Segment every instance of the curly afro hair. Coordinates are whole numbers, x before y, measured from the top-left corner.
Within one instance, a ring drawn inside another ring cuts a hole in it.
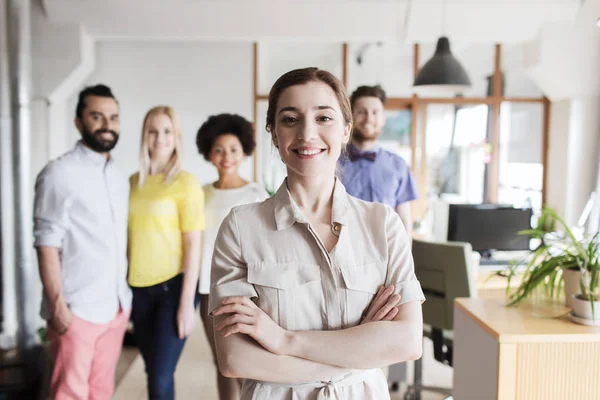
[[[254,139],[252,123],[241,116],[236,114],[224,114],[210,116],[207,121],[202,124],[197,133],[196,140],[196,144],[199,152],[208,161],[211,150],[216,139],[220,136],[226,134],[232,134],[238,137],[242,146],[244,153],[248,156],[252,155],[256,145]]]

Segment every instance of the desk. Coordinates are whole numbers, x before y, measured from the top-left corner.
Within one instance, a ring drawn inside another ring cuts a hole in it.
[[[505,293],[507,287],[508,281],[507,277],[497,275],[498,271],[509,269],[509,264],[508,257],[505,265],[492,265],[488,266],[480,264],[480,258],[479,253],[473,251],[471,262],[472,273],[475,279],[478,292],[480,296],[485,295],[487,296],[486,292],[492,291],[495,293]],[[511,288],[516,288],[521,282],[522,274],[518,274],[511,279]]]
[[[600,399],[600,382],[598,370],[600,363],[600,328],[575,324],[567,318],[555,319],[534,317],[531,305],[525,302],[518,307],[505,308],[503,299],[476,299],[456,298],[455,302],[454,323],[454,370],[453,397],[460,400],[483,399],[514,400],[569,400]]]
[[[497,275],[495,271],[491,271],[480,267],[475,278],[478,295],[481,298],[486,298],[501,299],[506,298],[506,290],[508,283],[508,278],[506,277]],[[511,278],[510,285],[511,289],[516,289],[521,282],[523,275],[519,274]]]

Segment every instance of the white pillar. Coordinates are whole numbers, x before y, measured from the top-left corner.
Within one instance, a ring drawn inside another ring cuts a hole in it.
[[[572,226],[576,225],[591,192],[595,190],[598,171],[600,144],[600,97],[582,97],[575,99],[561,100],[552,104],[550,126],[547,180],[547,203],[561,214],[567,223]]]
[[[576,224],[591,193],[595,190],[600,140],[600,97],[586,97],[572,100],[569,136],[568,163],[568,181],[565,187],[568,207],[565,211],[565,219],[572,224]]]
[[[35,317],[36,311],[35,298],[31,295],[37,275],[32,262],[32,199],[31,168],[31,115],[32,85],[32,55],[31,0],[8,0],[8,16],[9,70],[11,77],[11,89],[13,136],[13,165],[14,187],[15,244],[17,303],[17,312],[19,325],[18,336],[18,345],[23,348],[29,348],[35,345],[36,341]]]
[[[14,200],[13,196],[14,190],[12,152],[12,126],[9,63],[8,32],[7,21],[8,21],[6,0],[0,0],[0,7],[0,187],[0,206],[1,225],[2,269],[2,310],[3,318],[0,336],[0,349],[8,349],[16,347],[16,338],[18,326],[17,316],[15,244],[14,237]]]

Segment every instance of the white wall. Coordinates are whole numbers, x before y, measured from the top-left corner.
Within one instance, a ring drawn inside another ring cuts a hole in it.
[[[600,64],[600,31],[596,24],[600,9],[600,1],[585,1],[573,21],[565,21],[546,24],[539,34],[537,39],[527,45],[526,60],[528,73],[552,102],[551,113],[547,179],[547,203],[556,209],[564,217],[568,224],[575,225],[593,188],[597,179],[600,126],[600,76],[598,72]]]
[[[558,211],[563,216],[568,206],[565,191],[567,185],[568,159],[568,145],[570,121],[571,109],[571,100],[562,100],[564,101],[553,102],[551,106],[551,113],[548,152],[547,179],[547,190],[546,188],[547,203]]]
[[[577,15],[574,19],[545,24],[538,34],[538,38],[527,45],[526,60],[530,74],[551,101],[584,97],[600,96],[600,75],[598,71],[600,67],[600,30],[595,22],[600,14],[600,0],[589,0],[582,3]]]
[[[216,169],[199,155],[195,143],[196,132],[209,115],[226,112],[237,113],[250,120],[252,116],[252,44],[172,42],[98,42],[96,46],[96,70],[87,80],[86,85],[102,83],[111,87],[120,104],[121,126],[120,139],[113,153],[117,161],[128,174],[137,171],[142,124],[145,113],[152,107],[163,104],[172,106],[179,114],[184,138],[184,168],[196,175],[201,183],[207,183],[217,178]],[[74,93],[66,109],[69,120],[73,120],[78,93]],[[248,159],[242,169],[242,176],[252,180],[252,160]],[[72,144],[80,137],[72,123],[68,137]]]
[[[95,66],[94,51],[94,40],[86,32],[82,26],[75,24],[62,24],[50,23],[46,18],[40,2],[32,2],[32,97],[32,166],[31,170],[33,179],[48,160],[55,158],[65,152],[68,147],[67,142],[67,128],[71,123],[65,119],[65,110],[67,99],[78,86],[89,76]]]
[[[389,97],[408,97],[412,95],[411,88],[413,81],[413,45],[395,42],[388,42],[379,44],[363,42],[349,43],[348,50],[348,76],[347,85],[350,93],[359,86],[381,84]],[[361,55],[361,64],[356,60]]]
[[[530,72],[527,68],[527,49],[530,43],[520,43],[516,44],[502,44],[501,67],[504,74],[504,93],[506,97],[539,97],[543,96],[543,92],[532,78]]]
[[[39,3],[34,1],[32,5],[32,50],[34,61],[32,68],[33,76],[33,97],[48,97],[61,83],[66,77],[69,72],[76,68],[80,60],[80,55],[78,51],[80,43],[80,26],[76,24],[52,24],[48,22]]]
[[[550,134],[549,142],[547,203],[563,215],[567,223],[572,225],[576,224],[587,200],[596,183],[598,167],[598,160],[600,148],[600,97],[595,97],[570,100],[565,100],[553,103],[551,109]]]
[[[565,218],[572,223],[576,223],[581,214],[590,194],[595,188],[599,153],[600,149],[600,97],[592,97],[588,98],[578,98],[572,101],[569,136],[568,161],[568,172],[567,185],[564,189],[568,200],[568,207],[565,213]]]

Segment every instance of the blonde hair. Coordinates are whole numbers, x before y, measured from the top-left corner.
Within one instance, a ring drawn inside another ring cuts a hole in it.
[[[147,112],[143,122],[140,155],[139,163],[140,167],[138,183],[139,188],[143,186],[145,180],[149,174],[150,166],[150,155],[148,145],[148,134],[146,131],[146,125],[149,119],[153,116],[163,114],[169,117],[173,126],[173,132],[175,136],[175,147],[172,155],[165,168],[165,176],[164,183],[171,183],[182,169],[182,134],[178,117],[174,109],[169,106],[156,106]]]

